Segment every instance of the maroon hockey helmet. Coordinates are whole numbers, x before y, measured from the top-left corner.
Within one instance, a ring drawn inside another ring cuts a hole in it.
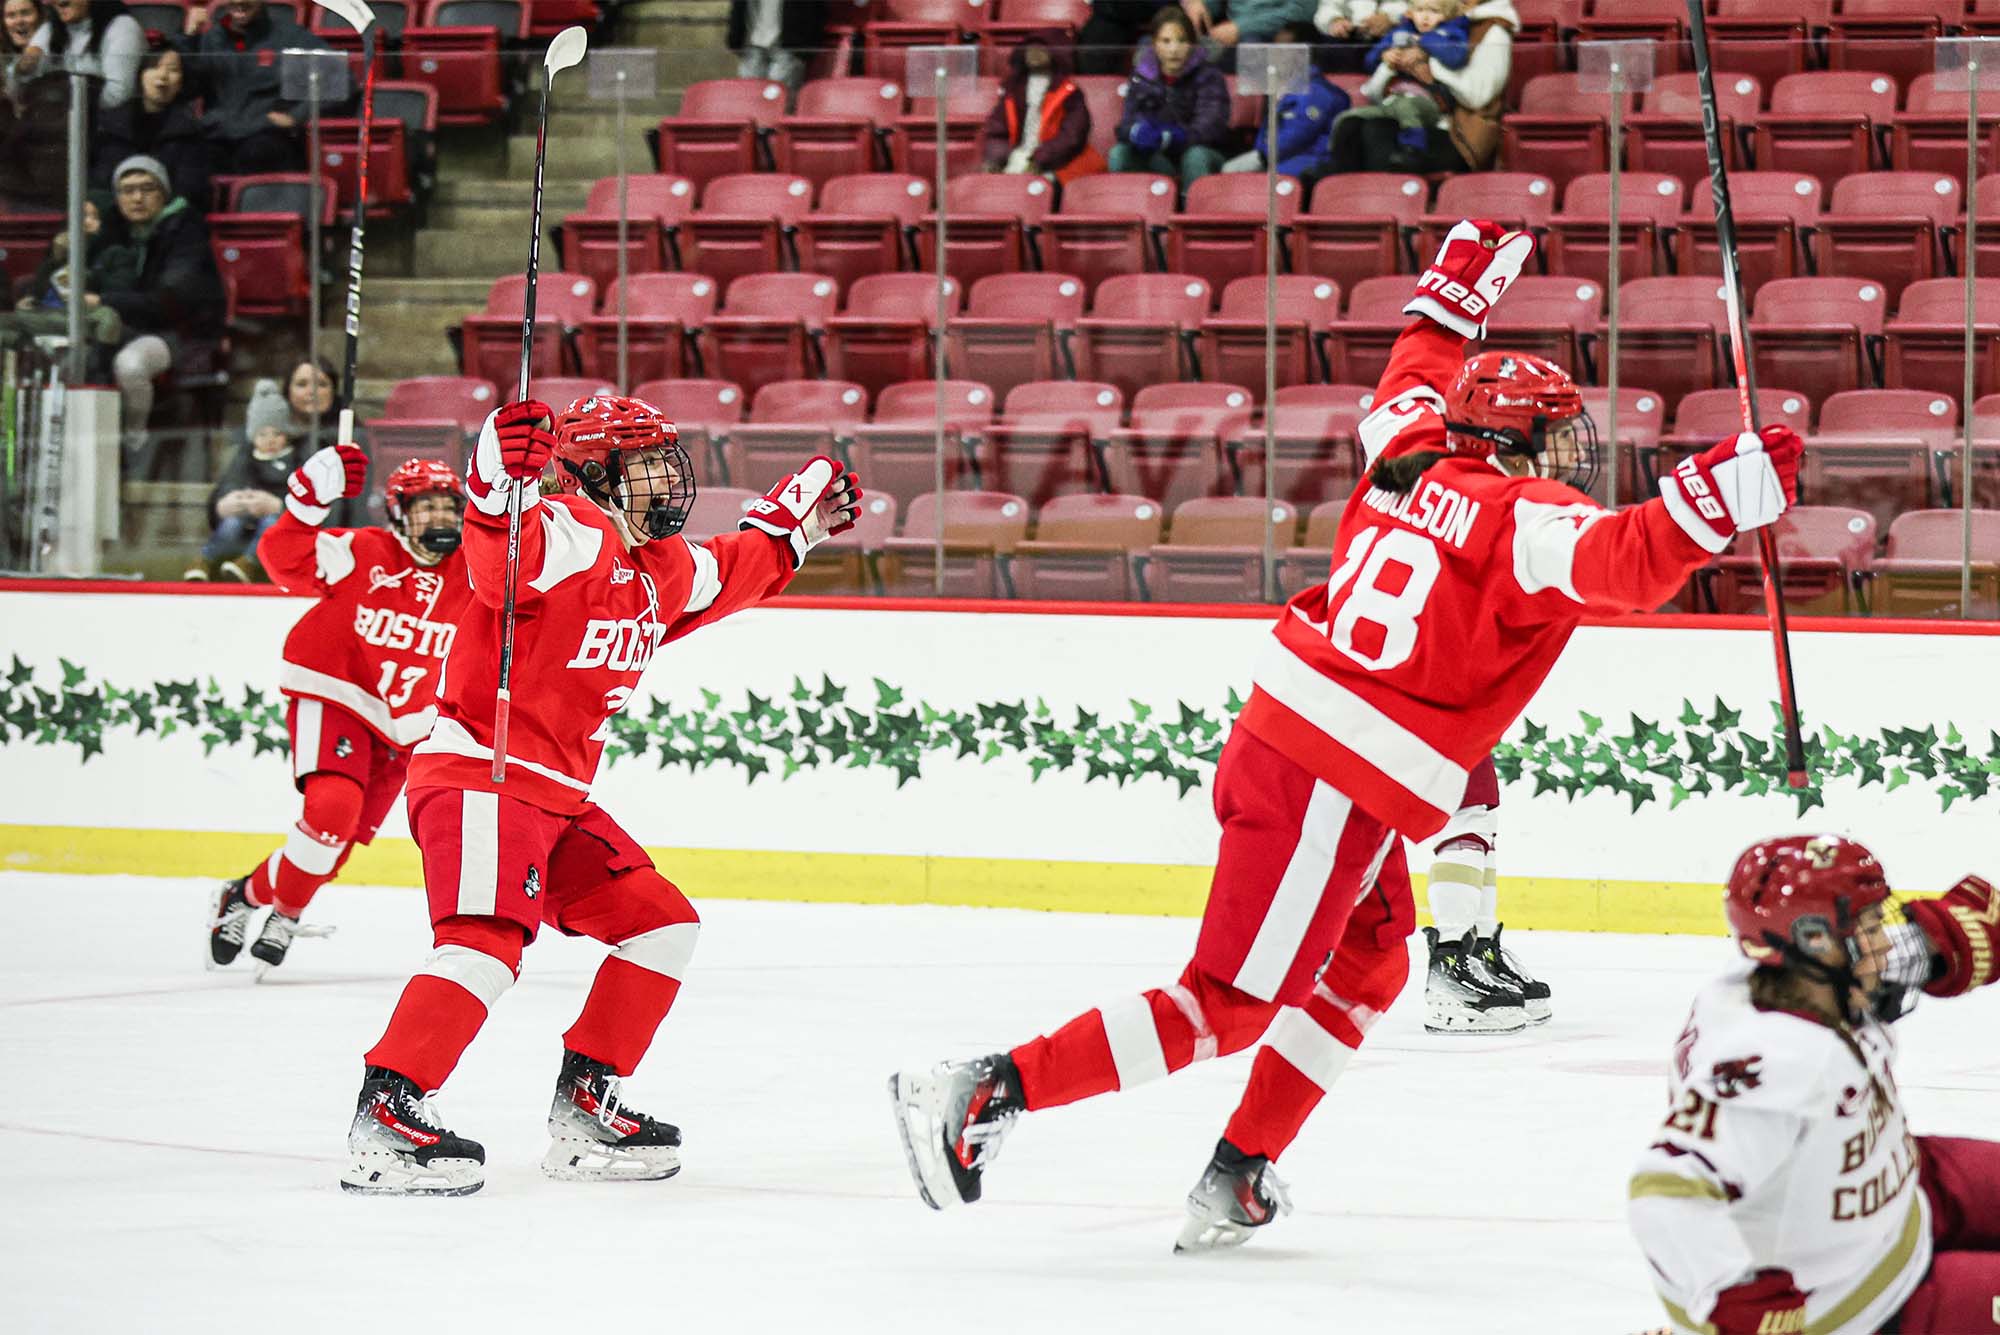
[[[680,531],[687,521],[697,491],[690,458],[680,443],[677,428],[658,409],[640,399],[615,395],[594,395],[576,401],[556,414],[554,423],[556,478],[561,491],[582,495],[602,506],[619,509],[646,538],[664,538]]]
[[[1761,964],[1781,964],[1788,946],[1797,949],[1817,935],[1849,939],[1866,909],[1886,905],[1892,896],[1880,865],[1868,849],[1856,841],[1833,835],[1793,835],[1759,841],[1740,854],[1725,889],[1725,911],[1742,953]]]
[[[1550,476],[1587,490],[1596,475],[1597,435],[1576,385],[1566,371],[1547,359],[1524,353],[1487,350],[1467,360],[1445,395],[1444,414],[1449,452],[1485,459],[1499,453],[1531,456]]]

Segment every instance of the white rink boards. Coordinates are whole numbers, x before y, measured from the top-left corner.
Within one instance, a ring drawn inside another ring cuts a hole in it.
[[[1443,1040],[1422,1034],[1415,981],[1282,1164],[1300,1211],[1233,1255],[1189,1260],[1169,1254],[1181,1207],[1248,1073],[1247,1058],[1224,1059],[1155,1086],[1024,1119],[1004,1149],[981,1206],[934,1216],[910,1190],[882,1087],[895,1065],[1006,1047],[1121,992],[1172,980],[1194,941],[1194,921],[982,910],[711,902],[689,987],[628,1093],[637,1105],[684,1127],[687,1169],[670,1183],[587,1186],[548,1183],[536,1168],[560,1041],[603,948],[546,933],[438,1105],[452,1126],[488,1146],[488,1187],[462,1201],[354,1200],[334,1186],[361,1059],[430,939],[417,893],[333,885],[312,915],[341,929],[332,940],[304,940],[272,983],[200,970],[205,882],[4,874],[0,894],[10,929],[0,945],[0,1328],[18,1332],[331,1331],[775,1331],[1520,1332],[1625,1335],[1661,1322],[1622,1222],[1626,1171],[1661,1112],[1663,1066],[1695,986],[1728,958],[1721,939],[1523,934],[1516,947],[1556,989],[1556,1020],[1519,1038]],[[1926,1001],[1903,1029],[1902,1085],[1918,1131],[2000,1135],[2000,991],[1950,1004]]]

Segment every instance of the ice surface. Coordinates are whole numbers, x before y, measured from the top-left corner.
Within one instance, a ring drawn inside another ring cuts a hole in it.
[[[1022,1120],[975,1208],[933,1215],[910,1189],[882,1086],[895,1066],[1006,1047],[1120,992],[1172,980],[1193,943],[1193,922],[976,910],[711,903],[690,986],[627,1094],[685,1129],[687,1168],[670,1183],[565,1186],[541,1178],[542,1123],[560,1046],[602,947],[545,934],[439,1103],[450,1125],[488,1145],[488,1187],[465,1201],[352,1199],[334,1184],[363,1051],[429,945],[423,903],[415,892],[334,885],[314,908],[340,935],[301,942],[279,976],[255,986],[248,968],[203,973],[205,883],[0,874],[8,931],[0,951],[0,1328],[11,1332],[328,1331],[771,1331],[1520,1332],[1625,1335],[1661,1321],[1622,1223],[1627,1168],[1661,1113],[1663,1065],[1696,985],[1727,959],[1724,940],[1520,933],[1519,954],[1555,986],[1556,1018],[1548,1028],[1504,1040],[1425,1037],[1414,983],[1282,1164],[1299,1211],[1234,1254],[1190,1259],[1170,1255],[1181,1207],[1248,1073],[1246,1057],[1213,1062],[1158,1085]],[[1904,1030],[1901,1082],[1919,1131],[1998,1134],[2000,994],[1922,1006]]]

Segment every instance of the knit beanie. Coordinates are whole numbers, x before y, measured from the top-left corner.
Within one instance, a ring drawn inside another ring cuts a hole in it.
[[[275,380],[265,379],[258,382],[246,409],[245,428],[246,437],[254,444],[259,433],[267,428],[288,432],[290,420],[290,406]]]
[[[128,174],[135,171],[153,176],[159,183],[164,193],[171,199],[174,192],[166,167],[156,158],[141,153],[126,158],[119,163],[113,173],[112,180],[114,187]]]

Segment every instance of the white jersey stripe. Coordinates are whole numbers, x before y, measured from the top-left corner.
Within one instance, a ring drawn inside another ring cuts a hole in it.
[[[1150,1003],[1144,994],[1135,994],[1098,1008],[1121,1091],[1167,1075],[1167,1065]]]
[[[1237,988],[1263,1000],[1274,999],[1301,947],[1331,876],[1341,839],[1352,811],[1351,799],[1321,779],[1316,781],[1302,820],[1298,840],[1251,947],[1232,983]]]
[[[464,727],[449,717],[439,717],[429,736],[414,749],[418,754],[446,754],[491,761],[492,748],[479,744]],[[587,793],[590,787],[588,783],[511,754],[508,758],[508,768],[522,768],[578,791]]]
[[[498,795],[490,792],[467,790],[461,793],[461,843],[456,913],[470,916],[490,916],[495,912],[497,896],[499,826],[498,813]]]
[[[302,778],[313,772],[317,766],[322,734],[323,709],[320,701],[312,699],[300,699],[297,704],[293,734],[293,757],[294,779]]]
[[[676,980],[683,978],[692,958],[699,935],[699,923],[688,922],[667,925],[622,941],[614,948],[613,955],[637,966]]]
[[[702,543],[686,542],[693,561],[693,570],[689,595],[684,610],[684,614],[694,614],[707,610],[718,598],[723,588],[717,560],[711,551]]]
[[[469,947],[460,945],[443,945],[435,950],[419,973],[456,983],[467,990],[489,1011],[515,980],[512,970],[501,960]]]
[[[1267,1038],[1267,1046],[1296,1069],[1323,1092],[1329,1090],[1354,1054],[1354,1050],[1342,1043],[1311,1019],[1303,1010],[1287,1007],[1282,1012]]]
[[[334,704],[354,714],[399,748],[405,748],[422,739],[430,732],[436,717],[435,706],[398,716],[391,715],[387,705],[375,694],[353,683],[287,661],[281,664],[279,682],[282,691],[301,698],[301,710],[309,701],[303,697],[316,697]]]

